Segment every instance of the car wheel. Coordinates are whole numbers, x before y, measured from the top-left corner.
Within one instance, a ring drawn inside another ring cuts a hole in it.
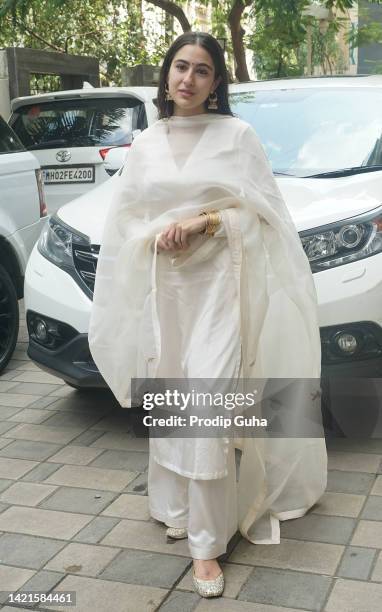
[[[12,356],[17,340],[19,328],[19,315],[18,300],[15,288],[11,279],[6,269],[0,264],[0,372],[5,368]]]

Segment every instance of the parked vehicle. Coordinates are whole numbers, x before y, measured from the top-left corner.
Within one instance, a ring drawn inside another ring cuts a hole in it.
[[[27,149],[36,155],[42,168],[48,206],[52,214],[63,205],[99,185],[110,177],[114,171],[107,162],[109,153],[120,146],[125,151],[130,145],[134,137],[156,119],[156,108],[152,101],[158,88],[150,87],[95,88],[85,86],[83,89],[57,92],[17,98],[12,101],[12,112],[9,123]]]
[[[11,359],[17,341],[19,326],[19,317],[18,300],[23,297],[24,276],[28,258],[46,220],[47,213],[40,167],[36,158],[24,148],[16,135],[0,116],[0,373]]]
[[[269,158],[278,184],[298,230],[313,273],[319,304],[319,317],[322,345],[322,376],[380,378],[382,374],[382,166],[382,76],[307,78],[234,84],[230,86],[230,103],[235,114],[254,126]],[[32,255],[26,276],[26,306],[29,335],[29,355],[40,366],[79,388],[103,386],[103,381],[89,353],[87,334],[98,252],[107,209],[119,178],[117,174],[106,183],[61,208],[50,221]]]

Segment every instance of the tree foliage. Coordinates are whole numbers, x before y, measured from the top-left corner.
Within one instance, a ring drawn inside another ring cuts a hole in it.
[[[197,24],[191,23],[184,14],[184,0],[146,0],[144,16],[142,10],[142,0],[0,0],[0,46],[22,46],[60,51],[65,53],[95,56],[100,60],[102,84],[120,84],[121,66],[145,63],[158,65],[175,36],[174,23],[178,22],[182,30],[197,29]],[[228,58],[234,61],[236,80],[249,80],[245,49],[254,51],[254,65],[260,78],[291,76],[303,74],[307,56],[306,44],[308,24],[312,28],[313,44],[312,54],[313,62],[331,70],[331,65],[341,66],[335,35],[343,25],[339,17],[334,20],[325,34],[320,34],[317,22],[303,14],[303,10],[311,4],[313,0],[199,0],[199,5],[211,6],[211,33],[217,37],[225,38]],[[372,23],[352,33],[351,45],[356,46],[370,42],[381,42],[382,26]],[[162,31],[144,29],[144,18],[158,6],[165,11]],[[328,9],[345,11],[356,4],[358,0],[321,0],[320,4]],[[374,3],[382,4],[382,0],[375,0]]]

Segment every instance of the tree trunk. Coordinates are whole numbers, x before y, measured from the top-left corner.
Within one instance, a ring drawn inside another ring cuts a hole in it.
[[[183,32],[189,31],[191,30],[191,26],[182,8],[174,3],[168,0],[146,0],[150,3],[160,8],[177,19],[182,27]]]
[[[246,60],[245,49],[243,42],[243,38],[245,31],[241,25],[242,14],[247,6],[251,5],[253,0],[235,0],[228,17],[228,21],[231,33],[232,42],[235,61],[235,73],[236,79],[240,82],[250,81]]]

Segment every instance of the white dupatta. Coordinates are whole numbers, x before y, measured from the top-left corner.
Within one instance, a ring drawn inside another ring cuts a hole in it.
[[[310,268],[297,232],[275,181],[267,158],[253,128],[236,117],[205,113],[188,117],[174,117],[156,122],[135,139],[119,182],[117,193],[108,212],[99,255],[89,333],[89,347],[100,371],[123,408],[131,406],[131,379],[137,377],[142,354],[142,314],[149,295],[152,312],[152,343],[144,354],[150,362],[148,370],[153,378],[161,353],[161,336],[156,305],[156,237],[169,223],[199,214],[201,209],[218,208],[222,211],[224,227],[240,298],[243,378],[272,379],[283,378],[320,379],[321,352],[315,289]],[[254,543],[279,543],[279,520],[302,516],[324,492],[326,485],[326,448],[323,436],[307,438],[241,438],[236,445],[242,449],[238,497],[241,533]],[[207,238],[200,243],[189,264],[196,265],[195,258],[213,258],[218,238]],[[187,251],[183,257],[187,266]]]

